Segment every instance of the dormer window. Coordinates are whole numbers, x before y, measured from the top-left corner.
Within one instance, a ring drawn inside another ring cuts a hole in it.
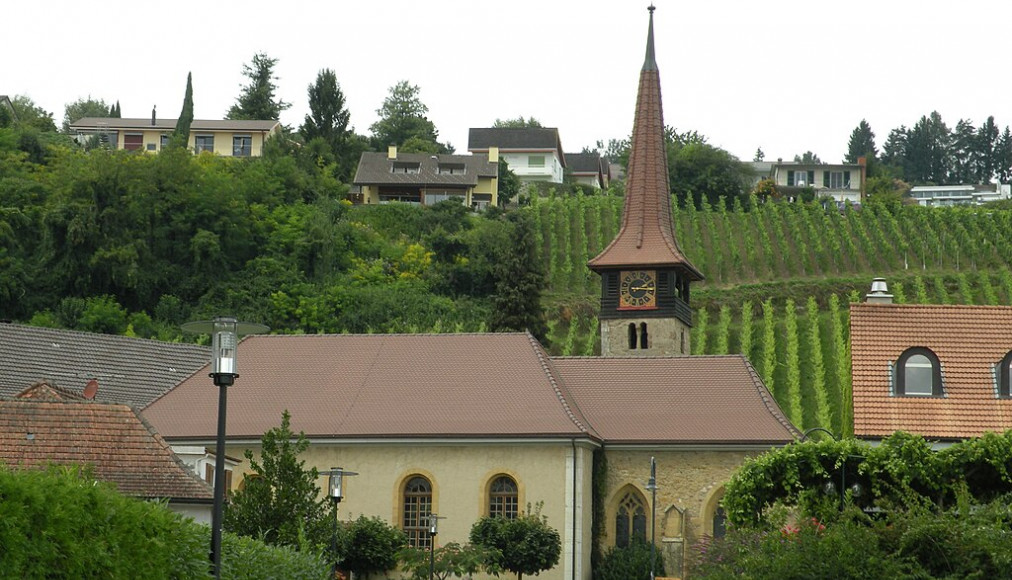
[[[462,163],[440,163],[437,169],[437,173],[443,175],[465,175],[465,165]]]
[[[420,164],[416,162],[392,162],[391,173],[398,174],[418,174],[420,170]]]
[[[997,363],[997,367],[995,375],[997,382],[997,394],[999,398],[1012,398],[1012,372],[1009,371],[1012,369],[1012,351],[1009,351],[1001,361]]]
[[[897,360],[895,368],[895,391],[896,395],[913,396],[943,396],[941,365],[936,355],[929,349],[921,347],[914,347],[903,352]]]

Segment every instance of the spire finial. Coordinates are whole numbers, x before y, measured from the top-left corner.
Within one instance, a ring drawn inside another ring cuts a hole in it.
[[[650,14],[646,54],[643,70],[657,70],[654,51],[653,30],[653,15],[655,8],[652,2],[648,9]]]

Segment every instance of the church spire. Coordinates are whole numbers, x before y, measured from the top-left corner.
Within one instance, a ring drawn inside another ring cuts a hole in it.
[[[645,60],[641,71],[627,175],[623,214],[620,230],[614,240],[597,256],[588,262],[589,267],[598,272],[615,268],[675,268],[692,280],[702,280],[703,276],[686,258],[677,243],[673,229],[659,74],[655,58],[653,26],[653,5],[651,5]]]

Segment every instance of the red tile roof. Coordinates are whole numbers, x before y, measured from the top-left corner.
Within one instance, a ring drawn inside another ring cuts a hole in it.
[[[114,484],[121,493],[142,498],[164,498],[189,501],[206,501],[213,497],[211,488],[179,462],[164,439],[152,430],[133,409],[125,405],[77,401],[46,401],[30,399],[0,400],[0,462],[14,468],[38,468],[52,465],[92,465],[96,479]]]
[[[850,305],[854,431],[856,436],[881,437],[900,429],[932,438],[957,439],[978,436],[987,431],[1001,432],[1012,428],[1012,400],[997,398],[992,368],[1012,349],[1012,306],[966,306],[875,304],[862,303]],[[889,368],[905,350],[912,347],[924,347],[933,351],[942,365],[944,397],[892,396]]]
[[[240,376],[229,390],[227,431],[230,438],[256,439],[279,423],[283,410],[290,410],[292,428],[315,438],[380,438],[403,437],[473,438],[583,437],[600,440],[676,443],[758,443],[791,441],[794,432],[743,357],[604,358],[550,358],[528,333],[387,335],[263,335],[246,337],[238,349]],[[205,373],[198,372],[146,408],[143,415],[165,436],[174,440],[211,440],[216,426],[217,390]]]
[[[620,267],[652,267],[681,266],[694,280],[702,280],[703,276],[687,259],[680,248],[674,235],[672,219],[659,73],[654,61],[653,38],[653,20],[651,11],[646,60],[641,71],[626,182],[623,216],[620,230],[615,239],[597,256],[588,262],[589,267],[595,270]]]
[[[798,435],[745,357],[738,355],[722,356],[567,358],[553,358],[553,365],[582,411],[606,443],[749,444],[783,444],[793,440]]]

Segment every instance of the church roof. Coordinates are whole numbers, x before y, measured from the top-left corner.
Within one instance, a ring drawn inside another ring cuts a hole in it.
[[[37,385],[22,398],[0,401],[0,462],[14,468],[43,468],[51,464],[61,465],[90,466],[96,479],[114,484],[119,491],[127,495],[144,498],[162,498],[203,502],[212,500],[212,489],[179,462],[164,439],[154,432],[133,409],[126,405],[70,400],[41,400],[34,397],[45,385]]]
[[[658,443],[742,445],[783,444],[792,440],[799,434],[779,407],[749,362],[741,355],[718,356],[638,357],[576,357],[551,359],[554,367],[581,410],[607,444],[654,444]]]
[[[587,263],[594,270],[622,267],[662,267],[681,266],[694,280],[702,280],[703,276],[687,259],[678,245],[673,228],[659,75],[654,54],[652,8],[651,10],[646,55],[640,78],[627,175],[622,222],[617,236],[600,254]]]
[[[36,327],[10,323],[0,323],[0,397],[12,397],[39,381],[45,381],[54,387],[81,394],[88,382],[94,379],[98,384],[96,400],[142,407],[192,373],[210,361],[210,349],[205,346],[58,329]]]
[[[292,428],[313,437],[369,438],[386,437],[597,437],[551,370],[546,352],[527,332],[494,334],[334,335],[261,335],[245,337],[238,350],[239,377],[228,393],[227,435],[231,438],[257,438],[279,424],[283,410],[290,411]],[[205,372],[197,372],[143,410],[145,417],[167,437],[200,440],[214,437],[218,393]]]
[[[290,411],[292,429],[313,438],[340,439],[425,437],[440,438],[586,438],[606,442],[642,442],[680,444],[777,444],[792,440],[795,432],[744,357],[549,358],[534,338],[525,333],[488,333],[482,334],[346,335],[260,335],[245,337],[238,350],[240,376],[228,393],[227,437],[234,439],[255,439],[279,424],[283,410]],[[144,416],[170,440],[211,440],[215,435],[217,390],[204,372],[198,372],[143,410]]]

